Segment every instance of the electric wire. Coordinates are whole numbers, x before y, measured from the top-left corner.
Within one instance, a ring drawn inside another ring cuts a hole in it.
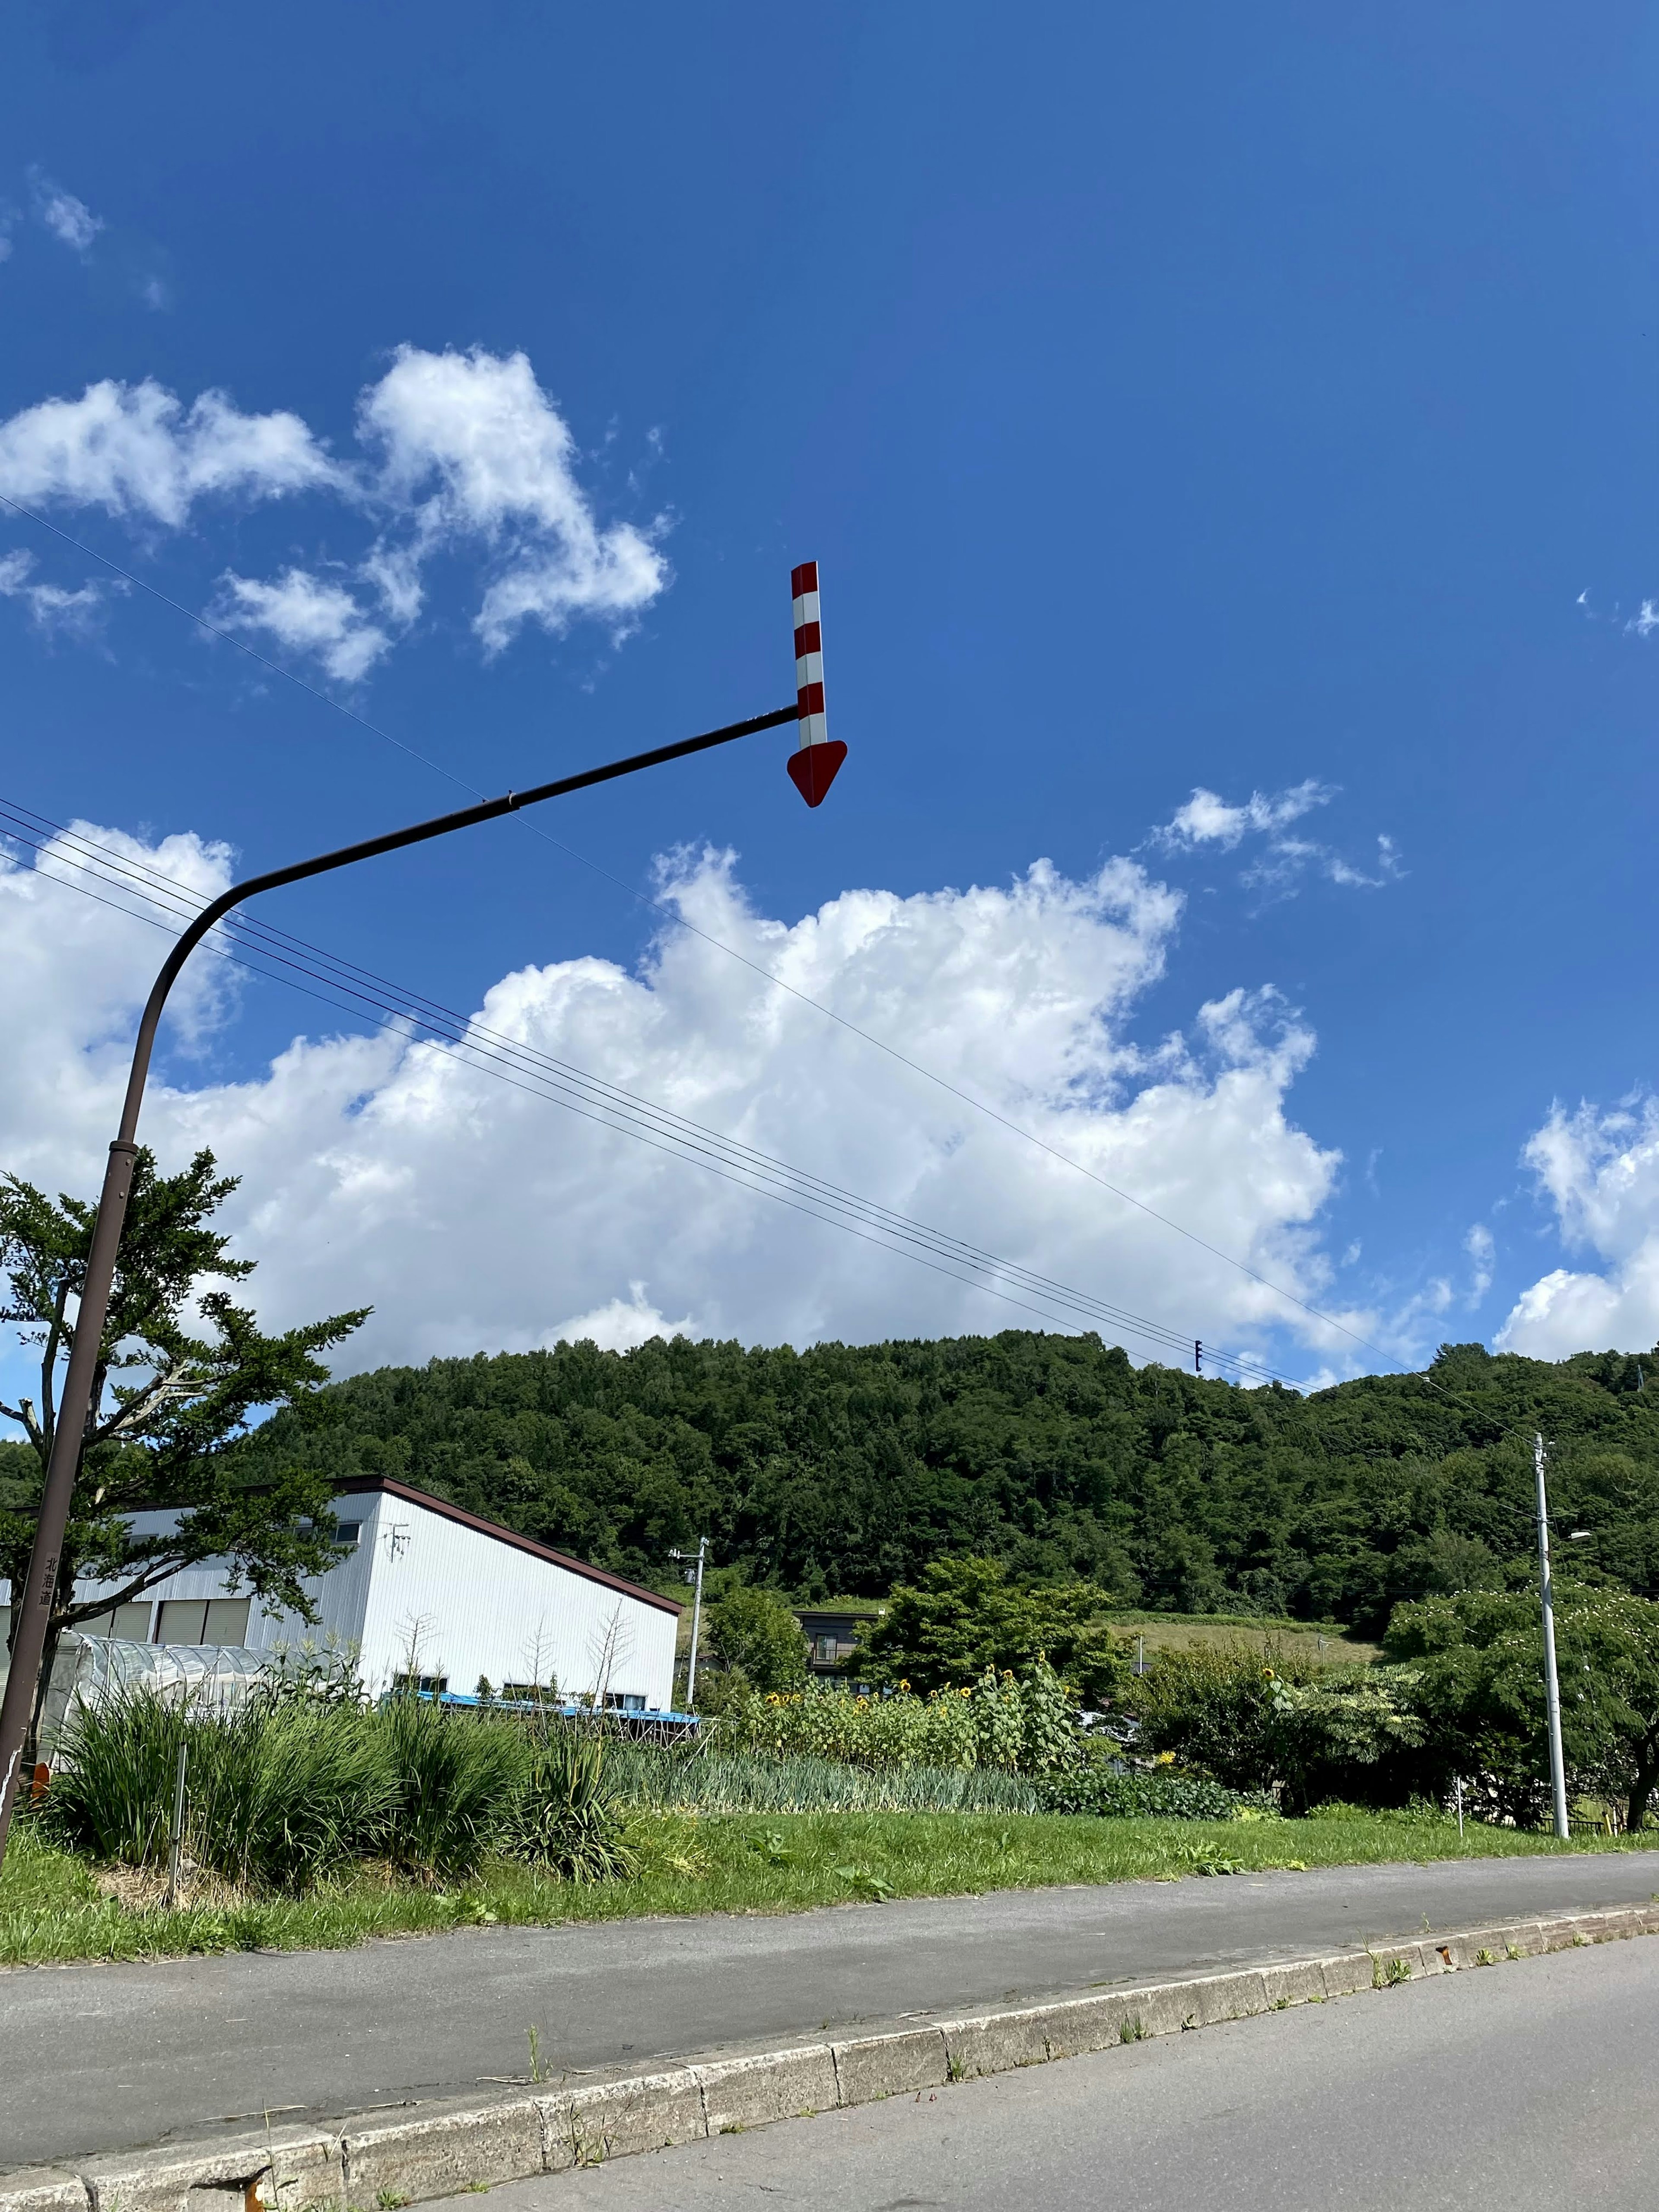
[[[421,1032],[421,1042],[531,1094],[782,1203],[1067,1328],[1103,1322],[1163,1348],[1186,1351],[1193,1338],[971,1243],[731,1139],[416,993],[248,915],[231,915],[205,942],[222,957],[386,1030]],[[170,877],[16,804],[0,799],[0,831],[50,863],[35,872],[166,930],[168,924],[54,872],[59,867],[74,870],[185,922],[200,908],[198,895]],[[1212,1366],[1247,1381],[1293,1380],[1263,1362],[1212,1346],[1206,1354]]]
[[[1139,1199],[994,1108],[689,921],[678,908],[640,890],[522,816],[525,830],[764,979],[1049,1157],[1247,1276],[1267,1290],[1386,1361],[1391,1357],[1382,1346]],[[222,641],[480,799],[486,795],[459,775],[203,616],[12,497],[0,492],[0,504],[50,532]]]

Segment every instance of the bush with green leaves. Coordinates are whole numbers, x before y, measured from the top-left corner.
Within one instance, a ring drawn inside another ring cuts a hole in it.
[[[1416,1706],[1414,1675],[1396,1668],[1322,1668],[1304,1655],[1239,1644],[1159,1653],[1135,1689],[1133,1700],[1144,1749],[1169,1755],[1232,1790],[1278,1792],[1286,1812],[1300,1812],[1321,1799],[1341,1796],[1382,1803],[1398,1802],[1432,1784],[1436,1762],[1428,1732]]]
[[[1272,1799],[1242,1794],[1202,1778],[1158,1771],[1130,1770],[1117,1773],[1099,1764],[1040,1778],[1035,1784],[1041,1808],[1047,1812],[1110,1818],[1153,1818],[1193,1820],[1231,1820],[1246,1809],[1260,1814],[1274,1810]]]
[[[300,1893],[365,1860],[382,1860],[419,1879],[466,1877],[497,1851],[521,1856],[574,1881],[608,1879],[629,1871],[617,1798],[604,1774],[606,1744],[596,1732],[553,1723],[539,1734],[511,1719],[473,1719],[410,1697],[375,1708],[276,1689],[226,1712],[181,1703],[147,1687],[125,1689],[72,1717],[38,1819],[56,1839],[101,1858],[152,1867],[165,1861],[180,1744],[186,1747],[185,1853],[198,1865],[246,1887]]]
[[[373,1718],[372,1729],[388,1768],[392,1785],[389,1811],[381,1829],[380,1852],[404,1871],[428,1876],[459,1877],[475,1871],[494,1846],[507,1811],[526,1785],[531,1761],[529,1743],[523,1731],[508,1722],[483,1721],[447,1712],[436,1704],[409,1695],[392,1698]]]

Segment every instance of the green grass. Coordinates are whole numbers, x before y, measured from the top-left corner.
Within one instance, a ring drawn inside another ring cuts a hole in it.
[[[45,1843],[27,1821],[18,1827],[0,1881],[0,1965],[158,1957],[194,1951],[344,1947],[371,1937],[433,1932],[473,1925],[606,1920],[653,1915],[789,1911],[822,1905],[1023,1887],[1328,1865],[1611,1851],[1631,1847],[1625,1838],[1577,1838],[1566,1844],[1546,1836],[1474,1829],[1461,1844],[1455,1823],[1371,1816],[1218,1822],[922,1814],[819,1813],[735,1815],[635,1814],[628,1829],[641,1872],[629,1882],[571,1884],[504,1861],[447,1888],[396,1884],[365,1874],[323,1887],[303,1899],[263,1899],[221,1908],[135,1911],[99,1894],[88,1863]]]
[[[1037,1793],[1029,1780],[991,1769],[907,1768],[874,1771],[811,1756],[762,1757],[701,1749],[689,1754],[674,1748],[619,1741],[606,1746],[606,1781],[624,1803],[653,1813],[742,1814],[868,1813],[1031,1814],[1037,1808]]]

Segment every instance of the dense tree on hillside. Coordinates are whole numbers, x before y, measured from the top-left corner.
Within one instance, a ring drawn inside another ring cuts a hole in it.
[[[1635,1358],[1608,1352],[1551,1364],[1445,1346],[1426,1374],[1369,1376],[1305,1396],[1278,1385],[1254,1389],[1131,1361],[1096,1338],[1009,1332],[995,1337],[793,1349],[657,1340],[621,1356],[581,1343],[546,1352],[446,1360],[357,1376],[275,1416],[255,1439],[254,1455],[270,1474],[292,1466],[392,1474],[615,1570],[648,1578],[665,1573],[666,1548],[707,1530],[719,1558],[799,1596],[884,1592],[943,1556],[992,1556],[1019,1582],[1087,1577],[1124,1600],[1169,1608],[1332,1617],[1379,1634],[1396,1602],[1502,1582],[1504,1563],[1528,1556],[1533,1541],[1530,1431],[1550,1437],[1557,1509],[1596,1528],[1598,1565],[1618,1584],[1659,1598],[1659,1399]]]

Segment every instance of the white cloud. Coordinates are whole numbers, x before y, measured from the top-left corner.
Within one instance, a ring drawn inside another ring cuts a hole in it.
[[[1554,1210],[1560,1235],[1569,1248],[1589,1250],[1602,1263],[1599,1269],[1550,1271],[1521,1294],[1494,1340],[1500,1348],[1555,1359],[1584,1349],[1643,1349],[1659,1340],[1659,1100],[1643,1097],[1609,1111],[1585,1103],[1571,1114],[1558,1103],[1525,1148],[1524,1158]]]
[[[1495,1252],[1495,1242],[1490,1229],[1482,1224],[1475,1224],[1469,1229],[1465,1240],[1465,1249],[1472,1262],[1472,1281],[1468,1303],[1472,1309],[1478,1306],[1485,1297],[1493,1280]]]
[[[363,394],[359,407],[360,431],[383,453],[383,490],[413,510],[422,543],[471,533],[501,549],[502,564],[487,587],[474,627],[491,653],[504,647],[527,619],[556,633],[579,613],[625,620],[657,597],[666,580],[665,562],[647,535],[625,523],[601,531],[574,477],[573,435],[520,352],[502,358],[479,350],[434,354],[405,344],[380,382]]]
[[[637,1279],[630,1284],[629,1298],[615,1297],[586,1314],[576,1316],[547,1331],[543,1341],[548,1349],[561,1342],[576,1343],[589,1340],[603,1350],[626,1351],[658,1337],[665,1339],[694,1334],[694,1325],[690,1314],[675,1322],[668,1320],[646,1298],[646,1284]]]
[[[276,497],[311,489],[343,487],[343,475],[299,417],[282,410],[259,416],[240,413],[222,392],[205,392],[186,410],[176,396],[149,378],[134,386],[107,379],[88,386],[79,399],[47,399],[0,422],[0,490],[24,503],[55,500],[182,529],[197,498],[236,492],[252,498]]]
[[[63,244],[80,254],[86,255],[98,233],[106,227],[80,198],[34,172],[32,176],[35,211],[41,223]]]
[[[289,568],[272,584],[228,574],[222,580],[226,598],[213,611],[225,626],[263,630],[289,649],[314,656],[330,676],[344,684],[359,681],[392,645],[388,635],[368,618],[347,589],[298,568]]]
[[[18,549],[0,558],[0,596],[23,600],[38,628],[84,636],[90,632],[105,602],[105,589],[99,582],[90,580],[74,591],[48,583],[29,581],[34,565],[33,555]]]
[[[0,422],[0,490],[24,503],[56,500],[175,530],[185,527],[203,498],[234,494],[252,501],[313,491],[341,500],[375,534],[356,565],[356,580],[374,595],[392,632],[407,632],[423,611],[427,566],[441,553],[467,555],[477,571],[472,626],[488,653],[501,652],[528,623],[556,635],[579,617],[600,620],[619,635],[667,585],[668,566],[655,541],[661,525],[601,524],[576,477],[574,435],[521,354],[434,353],[404,345],[383,378],[360,393],[356,420],[368,457],[352,466],[336,460],[299,416],[283,410],[250,416],[215,390],[185,404],[157,382],[99,381],[76,399],[50,398]],[[363,673],[393,641],[389,631],[374,628],[343,585],[318,585],[302,562],[266,585],[234,578],[235,605],[285,641]],[[341,627],[331,640],[325,632],[331,611]]]
[[[1393,839],[1379,836],[1374,872],[1359,868],[1316,841],[1283,834],[1290,825],[1335,797],[1335,788],[1309,779],[1273,795],[1254,792],[1243,802],[1230,802],[1206,787],[1195,787],[1189,799],[1148,841],[1154,847],[1172,852],[1193,852],[1206,847],[1231,853],[1249,836],[1262,836],[1268,841],[1264,853],[1241,874],[1240,882],[1248,889],[1286,895],[1310,872],[1344,888],[1378,888],[1403,873]]]
[[[1644,638],[1659,627],[1659,605],[1651,599],[1644,599],[1641,603],[1638,613],[1626,624],[1626,629]]]
[[[173,1062],[147,1106],[144,1133],[170,1165],[204,1142],[245,1179],[233,1215],[271,1323],[371,1301],[377,1314],[350,1356],[356,1364],[544,1343],[562,1334],[675,1327],[774,1343],[1079,1325],[1001,1303],[553,1107],[432,1046],[382,1036],[301,1037],[265,1071],[239,1083],[205,1081]],[[1313,1039],[1271,994],[1236,992],[1200,1010],[1190,1036],[1140,1047],[1128,1032],[1141,998],[1161,973],[1182,902],[1130,860],[1077,882],[1040,863],[1010,887],[916,894],[851,890],[791,924],[752,911],[726,857],[702,853],[666,862],[664,894],[688,919],[1160,1209],[1308,1297],[1328,1279],[1316,1228],[1340,1163],[1291,1121],[1288,1097]],[[639,971],[588,957],[524,966],[484,994],[488,1027],[872,1199],[1208,1342],[1247,1349],[1280,1323],[1345,1367],[1353,1347],[1243,1275],[976,1115],[687,931],[671,926]],[[0,874],[0,1019],[32,1049],[0,1059],[0,1160],[52,1188],[94,1188],[118,1102],[130,1027],[163,944],[159,934],[21,872]],[[216,848],[172,839],[156,864],[222,875]],[[1341,1319],[1372,1334],[1374,1316],[1342,1310]]]
[[[1309,779],[1272,797],[1255,792],[1242,803],[1230,803],[1206,787],[1199,787],[1158,836],[1160,842],[1176,848],[1214,843],[1224,850],[1235,849],[1247,834],[1278,832],[1316,808],[1328,804],[1334,793],[1334,788]]]

